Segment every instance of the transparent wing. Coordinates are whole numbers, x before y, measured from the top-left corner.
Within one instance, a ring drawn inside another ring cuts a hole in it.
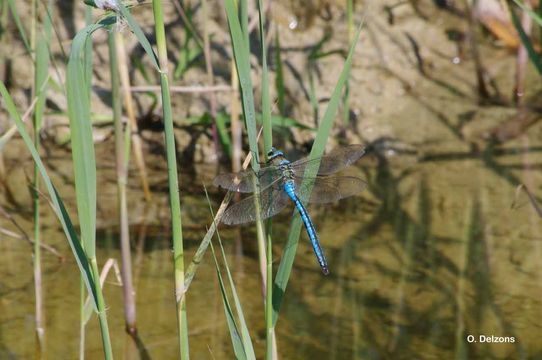
[[[222,187],[228,190],[245,193],[256,192],[255,183],[256,176],[258,178],[260,186],[260,191],[265,189],[271,185],[280,177],[280,170],[274,166],[261,167],[257,175],[251,168],[237,173],[228,173],[220,174],[214,179],[213,184],[216,186]]]
[[[260,218],[265,219],[273,216],[280,212],[290,201],[288,195],[278,186],[272,186],[257,194],[247,197],[227,208],[222,217],[221,221],[226,224],[230,225],[234,225],[256,221],[257,216],[255,198],[258,197],[260,204]]]
[[[320,175],[329,175],[339,171],[355,162],[365,154],[365,147],[361,145],[357,144],[355,145],[341,146],[334,149],[329,153],[319,158],[311,160],[305,159],[301,159],[292,163],[291,167],[297,175],[301,176],[309,165],[315,165],[320,161],[318,173]]]
[[[309,202],[316,203],[325,203],[334,202],[344,198],[358,194],[367,186],[366,182],[359,178],[351,176],[330,176],[328,177],[317,177],[308,179],[299,177],[295,177],[296,191],[299,197],[303,198],[309,191],[312,186],[312,190],[310,194]]]

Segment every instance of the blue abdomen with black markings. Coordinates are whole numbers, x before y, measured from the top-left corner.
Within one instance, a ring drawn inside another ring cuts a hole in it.
[[[302,220],[304,224],[308,235],[312,244],[313,249],[317,258],[319,264],[322,270],[325,275],[329,274],[329,271],[326,259],[313,224],[308,213],[306,209],[296,194],[295,189],[295,184],[293,180],[289,179],[283,183],[283,189],[294,203],[301,216]]]

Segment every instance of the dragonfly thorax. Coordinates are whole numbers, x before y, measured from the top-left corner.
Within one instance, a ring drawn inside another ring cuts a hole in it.
[[[284,184],[289,181],[293,181],[295,175],[294,171],[291,166],[291,162],[285,159],[282,159],[278,165],[282,175],[282,183]]]

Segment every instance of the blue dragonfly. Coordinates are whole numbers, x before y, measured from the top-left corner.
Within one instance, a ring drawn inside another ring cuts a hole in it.
[[[236,225],[255,221],[258,217],[264,219],[274,216],[292,202],[299,212],[303,221],[320,267],[325,275],[330,274],[327,262],[312,221],[301,199],[305,199],[313,203],[325,203],[334,202],[346,197],[354,195],[362,191],[367,184],[357,177],[332,175],[355,162],[365,153],[365,148],[361,145],[349,145],[336,148],[328,154],[320,158],[310,160],[306,158],[291,162],[285,158],[284,153],[272,147],[268,154],[268,160],[257,173],[250,169],[235,173],[220,174],[214,180],[214,185],[233,191],[244,193],[254,193],[254,195],[247,197],[227,208],[222,217],[221,221],[228,225]],[[310,178],[304,175],[306,168],[318,167],[317,176]]]

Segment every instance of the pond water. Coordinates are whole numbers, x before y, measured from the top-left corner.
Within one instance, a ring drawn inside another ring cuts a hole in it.
[[[277,343],[281,358],[395,358],[518,358],[540,352],[538,320],[542,314],[539,258],[541,254],[540,219],[524,192],[516,193],[516,185],[521,181],[535,189],[541,148],[531,145],[528,136],[509,144],[483,150],[413,152],[386,142],[375,144],[351,171],[367,180],[368,188],[361,194],[332,205],[309,207],[328,258],[331,274],[326,277],[321,274],[306,234],[302,234],[295,264],[277,326]],[[139,335],[151,359],[173,358],[177,350],[172,275],[172,255],[165,194],[160,192],[161,174],[156,172],[154,204],[146,207],[134,181],[130,206],[132,245]],[[67,259],[63,262],[45,251],[43,264],[46,324],[46,354],[48,358],[76,358],[79,346],[79,276],[67,244],[49,209],[44,209],[44,240],[58,249]],[[1,235],[0,352],[2,358],[33,358],[35,343],[33,330],[34,304],[31,252],[28,243]],[[187,299],[191,351],[196,359],[229,358],[233,355],[212,258],[208,253],[189,291]],[[265,340],[264,317],[254,228],[248,226],[240,228],[221,227],[221,234],[258,356],[263,357]],[[99,217],[104,225],[98,232],[98,257],[102,265],[109,258],[120,258],[115,220],[114,181],[103,181],[99,204]],[[210,221],[201,186],[191,186],[183,197],[186,250],[189,259],[199,244]],[[130,358],[140,358],[132,340],[124,332],[121,289],[111,273],[104,288],[115,353]],[[274,220],[274,257],[277,265],[281,255],[291,212],[285,211]],[[97,322],[94,318],[87,328],[86,358],[101,358],[102,352]],[[514,337],[514,343],[467,343],[467,335]],[[218,173],[206,166],[183,178],[193,184],[209,181],[198,177],[198,173]],[[49,161],[59,180],[63,171],[61,151]],[[22,207],[17,219],[20,226],[30,233],[31,225]],[[100,177],[107,179],[114,169],[106,165],[100,168]],[[217,189],[212,194],[216,206],[222,197]],[[6,219],[2,219],[1,228],[12,228]],[[97,147],[105,152],[111,144],[102,144]]]

